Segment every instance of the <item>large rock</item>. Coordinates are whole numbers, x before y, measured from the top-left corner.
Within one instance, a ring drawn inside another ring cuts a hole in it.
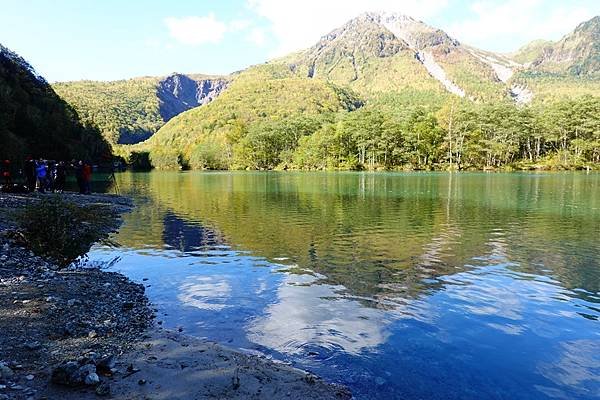
[[[61,364],[52,371],[51,381],[52,383],[66,386],[75,387],[84,385],[95,385],[99,383],[99,378],[96,372],[96,366],[93,364],[88,364],[82,365],[75,361],[69,361]]]
[[[14,373],[11,368],[9,368],[6,364],[2,363],[0,363],[0,379],[5,380],[11,379],[14,375]]]

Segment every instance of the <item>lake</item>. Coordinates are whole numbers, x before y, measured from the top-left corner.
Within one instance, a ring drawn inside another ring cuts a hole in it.
[[[90,253],[91,262],[120,272],[145,285],[164,326],[284,361],[350,387],[357,399],[600,399],[600,173],[423,173],[153,172],[117,174],[118,192],[135,198],[136,207],[113,238],[121,247],[95,246]]]

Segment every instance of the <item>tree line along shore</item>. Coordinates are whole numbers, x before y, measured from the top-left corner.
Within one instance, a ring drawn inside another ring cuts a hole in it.
[[[161,134],[140,145],[119,147],[117,151],[131,163],[164,169],[281,170],[529,170],[599,169],[600,164],[600,97],[584,96],[579,98],[560,100],[528,106],[519,106],[507,102],[480,104],[452,99],[439,103],[402,102],[397,97],[383,98],[354,111],[294,116],[287,118],[256,121],[247,123],[232,116],[225,124],[198,132],[193,119],[181,119],[167,125],[168,135]]]

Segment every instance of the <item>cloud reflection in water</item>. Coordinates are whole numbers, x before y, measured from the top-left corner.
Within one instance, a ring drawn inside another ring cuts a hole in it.
[[[231,288],[225,277],[214,276],[190,276],[180,287],[180,292],[178,298],[184,305],[198,308],[203,310],[216,311],[222,310],[230,306],[225,303],[231,295]]]
[[[268,306],[264,315],[256,318],[248,328],[248,340],[287,354],[301,354],[307,345],[317,346],[327,349],[340,349],[349,354],[357,354],[364,350],[373,348],[385,342],[389,334],[386,329],[389,322],[384,311],[364,307],[357,301],[340,297],[331,285],[309,285],[317,279],[307,275],[288,275],[277,290],[278,301]]]

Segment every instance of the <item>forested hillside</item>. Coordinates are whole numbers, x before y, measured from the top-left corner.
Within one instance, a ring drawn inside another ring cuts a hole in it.
[[[299,113],[294,103],[285,108],[288,112],[275,117],[269,108],[261,108],[269,118],[232,104],[225,96],[208,107],[184,114],[172,121],[150,141],[152,163],[159,168],[189,167],[199,169],[447,169],[517,168],[532,169],[592,168],[600,162],[600,98],[588,96],[520,107],[509,101],[480,104],[454,98],[425,105],[414,104],[409,97],[392,96],[370,102],[360,109],[350,112],[351,107],[336,107],[334,102],[318,111]],[[278,83],[270,83],[287,91],[302,81],[283,80]],[[227,119],[219,115],[219,111],[227,109],[231,113]],[[284,110],[283,106],[278,104],[277,111]],[[232,95],[238,93],[232,85]],[[195,124],[199,118],[204,124]]]
[[[242,72],[234,78],[228,90],[210,105],[183,113],[164,126],[152,139],[130,150],[149,152],[152,164],[159,168],[230,169],[429,169],[595,168],[600,161],[600,85],[593,62],[585,74],[530,69],[508,57],[462,45],[444,33],[409,17],[385,14],[364,14],[325,36],[311,48]],[[589,53],[590,43],[582,43],[582,38],[594,38],[588,31],[596,29],[592,19],[562,40],[582,49],[579,58]],[[547,44],[538,43],[523,49],[517,57],[532,64],[546,53]]]
[[[226,77],[175,74],[162,78],[150,77],[111,82],[80,81],[54,84],[55,90],[71,104],[88,126],[97,126],[118,154],[135,161],[148,160],[157,168],[234,169],[367,169],[596,168],[600,160],[600,17],[588,20],[557,42],[536,41],[507,56],[467,46],[440,30],[407,16],[391,13],[365,13],[326,35],[312,47]],[[46,83],[35,77],[30,90],[52,91]],[[16,110],[15,104],[5,96],[19,92],[4,92],[2,98]],[[74,111],[60,101],[65,112],[77,117]],[[34,135],[35,128],[20,136]]]
[[[0,159],[10,159],[14,161],[21,161],[27,156],[66,160],[74,158],[95,159],[103,155],[110,154],[110,148],[95,127],[81,123],[76,112],[56,94],[49,84],[22,58],[0,44]]]
[[[83,81],[57,83],[53,85],[58,94],[75,108],[85,122],[96,125],[111,144],[128,144],[137,143],[147,139],[175,115],[201,105],[206,104],[216,98],[227,85],[227,80],[219,77],[196,75],[175,74],[165,77],[145,77],[111,82]]]
[[[312,131],[326,118],[331,118],[337,112],[356,109],[362,104],[355,95],[332,84],[319,80],[297,78],[286,68],[274,65],[264,65],[249,69],[235,79],[224,93],[208,105],[191,110],[176,117],[148,141],[136,149],[150,148],[152,163],[159,168],[170,168],[186,165],[196,168],[228,168],[235,166],[243,168],[256,160],[256,168],[267,167],[273,164],[272,153],[289,152],[295,148],[299,137]],[[272,142],[268,126],[280,126],[288,132],[287,142]]]

